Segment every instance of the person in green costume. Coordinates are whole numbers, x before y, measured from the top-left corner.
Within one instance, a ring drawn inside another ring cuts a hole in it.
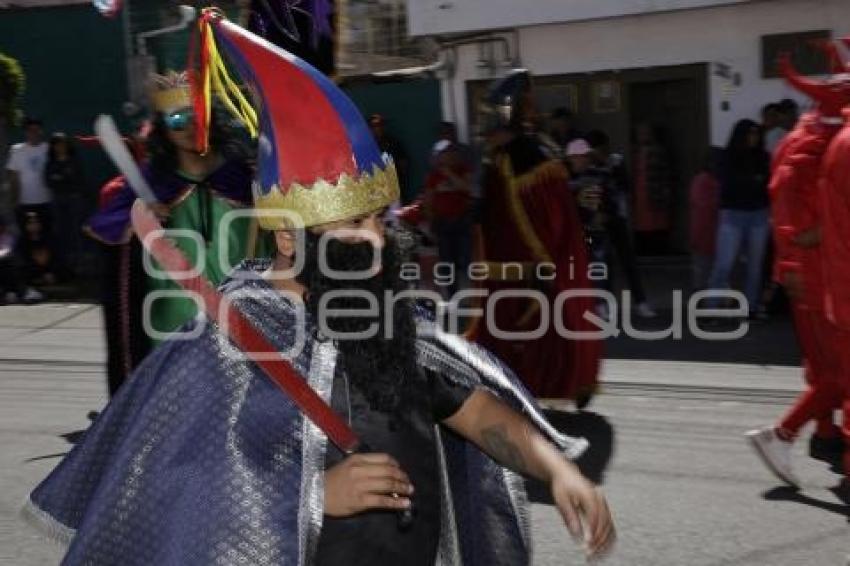
[[[143,172],[159,202],[153,206],[171,237],[209,281],[218,285],[232,268],[245,258],[262,257],[272,248],[249,215],[239,215],[237,211],[251,208],[253,168],[248,138],[214,109],[209,150],[203,154],[196,146],[195,125],[189,82],[185,72],[154,76],[152,98],[155,114],[147,142],[148,154],[142,166]],[[150,259],[146,269],[141,244],[131,231],[129,211],[136,197],[124,180],[118,177],[102,190],[100,211],[89,219],[84,231],[105,245],[103,300],[107,336],[109,389],[112,395],[154,345],[195,317],[198,306]]]

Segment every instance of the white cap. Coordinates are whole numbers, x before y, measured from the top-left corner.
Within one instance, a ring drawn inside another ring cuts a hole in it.
[[[569,158],[569,156],[574,156],[585,155],[591,153],[592,149],[586,140],[578,138],[574,140],[569,143],[566,149],[566,154]]]

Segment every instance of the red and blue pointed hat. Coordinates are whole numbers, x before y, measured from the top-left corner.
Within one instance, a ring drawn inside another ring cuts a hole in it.
[[[352,101],[328,78],[303,60],[227,20],[216,9],[206,9],[201,15],[201,68],[195,90],[195,108],[199,121],[199,145],[205,147],[209,122],[211,93],[216,93],[259,139],[258,173],[254,185],[255,206],[261,211],[260,226],[270,230],[312,226],[367,214],[387,206],[399,198],[399,187],[395,167],[390,158],[380,151],[364,119]],[[250,104],[227,74],[224,58],[230,63],[254,96],[254,104]]]

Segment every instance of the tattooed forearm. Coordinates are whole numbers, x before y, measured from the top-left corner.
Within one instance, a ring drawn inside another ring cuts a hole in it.
[[[563,471],[565,467],[571,466],[553,443],[542,435],[528,418],[515,411],[492,394],[483,389],[477,389],[457,412],[444,422],[448,426],[463,437],[471,441],[500,464],[528,477],[532,477],[545,482],[550,482],[553,476]]]
[[[483,429],[481,432],[481,441],[486,452],[497,461],[514,471],[520,473],[526,473],[526,465],[520,449],[509,438],[506,425],[495,425]]]

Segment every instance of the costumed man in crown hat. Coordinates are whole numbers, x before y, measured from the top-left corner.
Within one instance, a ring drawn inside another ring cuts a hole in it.
[[[218,53],[229,60],[258,99],[259,161],[254,193],[261,226],[274,233],[278,253],[273,260],[247,260],[219,287],[227,300],[289,361],[296,372],[373,451],[348,456],[329,443],[319,418],[308,419],[256,364],[246,360],[218,327],[197,319],[188,327],[200,333],[191,339],[167,340],[151,353],[64,461],[32,493],[25,514],[70,544],[64,564],[192,566],[215,564],[357,565],[396,564],[529,565],[531,544],[522,474],[546,481],[570,532],[583,538],[589,555],[604,553],[614,539],[613,523],[603,495],[567,460],[582,450],[582,443],[554,431],[512,373],[481,348],[433,328],[401,293],[399,238],[383,228],[382,211],[399,196],[394,164],[381,155],[356,107],[331,81],[301,60],[206,10],[200,23],[212,85],[230,84]],[[400,530],[395,512],[415,508],[413,523]],[[364,316],[364,300],[393,310]],[[229,89],[235,106],[244,108],[239,89]]]
[[[164,229],[187,230],[198,236],[192,240],[180,238],[178,243],[214,283],[220,283],[230,269],[246,257],[268,252],[270,247],[259,244],[249,218],[243,216],[223,225],[221,220],[229,211],[250,207],[253,152],[246,134],[240,134],[220,108],[213,109],[209,149],[202,151],[197,147],[193,104],[189,74],[173,72],[152,77],[151,100],[155,115],[147,140],[148,157],[143,173],[158,199],[157,212],[164,220]],[[167,277],[146,273],[142,261],[141,245],[130,224],[130,210],[136,197],[122,177],[108,182],[109,196],[83,230],[106,247],[103,298],[108,357],[107,363],[109,391],[112,396],[162,335],[174,331],[197,314],[195,302],[175,294],[179,287]],[[144,324],[146,307],[149,311],[150,330]],[[157,297],[145,307],[145,297]],[[221,261],[222,253],[226,254],[226,262]]]
[[[842,111],[850,102],[850,85],[843,74],[823,83],[814,83],[798,75],[786,57],[781,63],[788,83],[814,100],[816,106],[803,116],[794,130],[784,138],[775,151],[770,189],[776,256],[774,270],[774,279],[784,286],[792,301],[795,329],[803,352],[807,389],[776,425],[747,432],[747,436],[756,452],[771,471],[787,484],[800,486],[799,480],[792,470],[791,446],[805,424],[815,420],[816,428],[810,442],[810,455],[827,460],[840,458],[845,449],[845,440],[833,419],[834,411],[841,407],[850,368],[842,367],[843,352],[850,343],[850,333],[827,318],[826,283],[835,273],[825,263],[826,236],[823,225],[826,214],[823,207],[824,169],[828,149],[843,125]],[[850,418],[850,412],[845,412],[845,429]]]
[[[490,147],[483,166],[479,249],[477,254],[487,260],[486,301],[494,300],[495,293],[538,292],[549,308],[542,307],[540,295],[503,297],[489,310],[494,316],[477,319],[470,334],[477,342],[498,356],[521,377],[528,388],[537,397],[574,399],[580,407],[585,406],[596,389],[602,343],[591,336],[596,329],[584,315],[593,312],[594,299],[581,293],[593,287],[589,280],[587,247],[575,203],[568,185],[568,173],[560,160],[547,158],[528,124],[534,120],[531,76],[526,70],[515,70],[492,86],[484,104],[482,119]],[[531,340],[506,338],[499,333],[530,333],[540,329],[543,334]],[[568,294],[573,295],[560,303],[556,298]],[[515,268],[518,263],[522,268],[518,275]]]

